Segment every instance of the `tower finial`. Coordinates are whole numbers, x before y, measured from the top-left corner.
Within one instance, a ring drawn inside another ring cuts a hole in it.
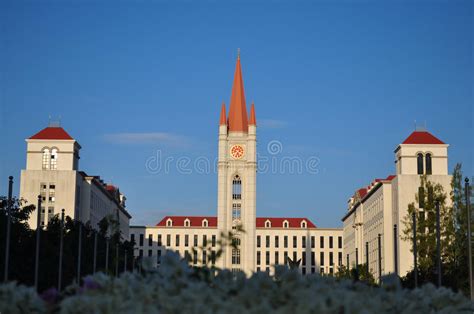
[[[238,48],[237,53],[237,59],[240,59],[240,48]]]

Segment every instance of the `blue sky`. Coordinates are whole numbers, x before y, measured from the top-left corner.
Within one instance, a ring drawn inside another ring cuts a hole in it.
[[[202,1],[199,5],[190,1],[122,1],[118,2],[68,1],[3,1],[0,5],[0,93],[1,142],[4,149],[0,159],[0,194],[6,194],[7,175],[14,175],[18,183],[20,171],[25,165],[25,139],[48,125],[48,116],[61,117],[62,125],[82,146],[80,168],[90,174],[97,174],[117,185],[128,196],[128,207],[136,224],[155,224],[165,214],[216,215],[216,177],[214,172],[202,173],[193,168],[190,175],[176,170],[176,161],[183,156],[192,161],[215,158],[217,147],[217,127],[221,102],[229,103],[237,48],[240,47],[247,103],[255,101],[257,118],[259,155],[270,157],[266,147],[270,141],[279,141],[283,150],[275,157],[296,157],[305,162],[313,157],[318,161],[315,173],[275,173],[262,171],[258,174],[257,211],[258,216],[307,216],[319,226],[337,227],[345,211],[347,198],[360,186],[368,184],[372,179],[394,173],[393,149],[413,131],[415,121],[449,144],[449,168],[462,161],[465,174],[473,174],[473,1],[314,1],[228,2]],[[157,154],[172,161],[168,171],[150,171],[150,163]]]

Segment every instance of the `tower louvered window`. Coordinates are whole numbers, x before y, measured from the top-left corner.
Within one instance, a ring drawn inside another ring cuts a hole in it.
[[[235,200],[240,200],[241,198],[241,185],[242,185],[240,177],[237,175],[236,175],[233,180],[232,189],[232,198]]]

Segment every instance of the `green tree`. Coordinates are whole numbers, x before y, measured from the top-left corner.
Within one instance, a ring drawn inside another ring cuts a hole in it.
[[[432,182],[428,180],[427,176],[421,176],[420,186],[415,198],[417,202],[408,204],[408,211],[403,220],[404,228],[402,238],[407,241],[413,242],[412,214],[415,213],[417,218],[417,224],[416,228],[417,238],[417,256],[419,269],[424,272],[433,271],[436,264],[436,202],[439,201],[440,211],[441,256],[442,264],[447,264],[453,261],[453,252],[452,247],[455,237],[455,230],[453,210],[452,206],[447,206],[447,196],[441,184]]]

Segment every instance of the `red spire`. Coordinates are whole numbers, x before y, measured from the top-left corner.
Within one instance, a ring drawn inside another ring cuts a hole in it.
[[[229,113],[228,123],[229,131],[244,132],[248,132],[248,126],[246,105],[245,101],[244,88],[241,70],[240,55],[238,55],[237,62],[234,77]]]
[[[220,123],[218,124],[222,125],[226,125],[227,124],[226,119],[226,112],[225,103],[222,104],[222,105],[220,117]]]
[[[250,113],[249,121],[249,125],[256,125],[256,121],[255,108],[253,101],[252,103]]]

